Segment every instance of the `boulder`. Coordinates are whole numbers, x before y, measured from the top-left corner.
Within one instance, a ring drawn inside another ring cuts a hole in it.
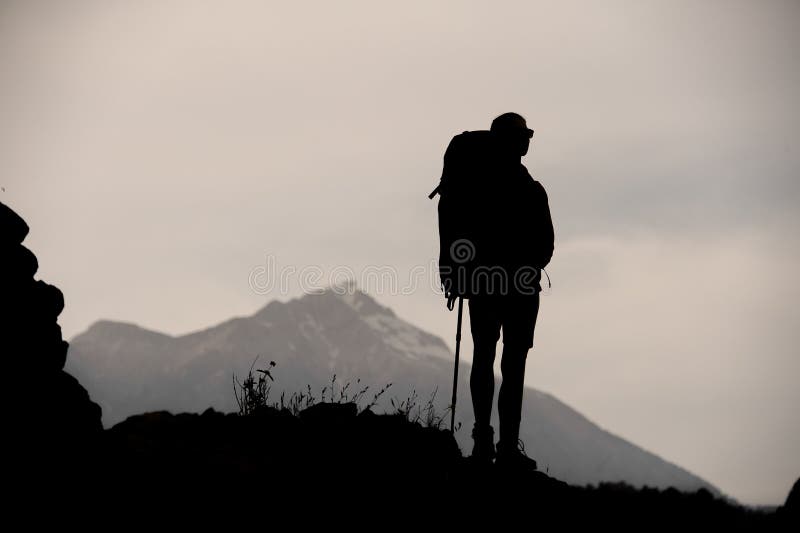
[[[4,247],[8,244],[18,244],[22,242],[28,233],[29,227],[20,216],[0,201],[0,247]]]

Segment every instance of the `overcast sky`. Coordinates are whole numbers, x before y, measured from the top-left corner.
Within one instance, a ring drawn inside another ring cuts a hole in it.
[[[528,385],[550,392],[603,427],[694,472],[745,503],[781,504],[800,471],[799,314],[800,150],[800,4],[792,1],[454,2],[244,2],[3,1],[0,5],[0,186],[0,199],[21,214],[32,228],[26,243],[40,258],[39,277],[62,288],[68,304],[59,321],[70,338],[101,318],[124,320],[177,335],[301,294],[298,278],[290,279],[289,290],[257,294],[249,284],[250,273],[273,258],[277,268],[318,266],[325,271],[362,273],[367,266],[394,267],[404,281],[417,265],[428,270],[437,253],[436,203],[425,199],[441,174],[442,154],[451,136],[467,129],[486,129],[494,116],[512,110],[523,114],[536,132],[524,162],[549,193],[557,247],[550,268],[554,289],[544,298],[526,376]],[[455,318],[427,283],[406,294],[376,286],[364,288],[404,318],[453,342]]]

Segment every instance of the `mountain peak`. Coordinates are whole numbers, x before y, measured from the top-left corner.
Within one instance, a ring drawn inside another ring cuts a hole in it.
[[[284,303],[274,299],[257,312],[255,316],[268,316],[271,312],[284,305],[315,306],[324,301],[326,306],[345,305],[361,317],[380,315],[395,318],[396,316],[393,310],[378,303],[375,299],[365,292],[359,289],[353,284],[329,287],[321,290],[309,292],[300,297]]]
[[[382,306],[373,298],[363,291],[357,288],[353,284],[352,288],[344,290],[333,288],[327,290],[331,294],[339,298],[354,310],[361,315],[373,315],[377,314],[386,315],[391,317],[395,317],[395,313],[390,308]]]

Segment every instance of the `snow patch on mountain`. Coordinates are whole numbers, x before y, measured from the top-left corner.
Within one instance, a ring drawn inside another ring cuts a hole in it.
[[[374,329],[382,334],[386,343],[409,358],[418,360],[422,356],[430,357],[449,358],[450,352],[444,344],[430,342],[426,335],[422,335],[420,330],[398,318],[382,315],[369,315],[362,319]]]

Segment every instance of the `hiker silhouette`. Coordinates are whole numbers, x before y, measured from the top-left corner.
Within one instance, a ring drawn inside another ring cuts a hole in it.
[[[520,158],[528,152],[533,133],[522,116],[516,113],[504,113],[493,120],[489,131],[465,132],[454,137],[445,152],[443,173],[439,187],[431,194],[439,193],[440,275],[450,309],[457,297],[468,298],[474,354],[470,379],[470,385],[475,421],[472,433],[474,444],[472,458],[482,463],[496,462],[498,466],[536,470],[536,462],[525,454],[519,435],[525,368],[528,350],[533,346],[534,330],[538,314],[541,273],[552,257],[554,245],[554,232],[546,193],[542,185],[531,177]],[[498,400],[500,434],[496,450],[494,444],[494,430],[490,422],[494,392],[494,363],[501,330],[503,334],[503,349],[501,361],[502,380]]]

